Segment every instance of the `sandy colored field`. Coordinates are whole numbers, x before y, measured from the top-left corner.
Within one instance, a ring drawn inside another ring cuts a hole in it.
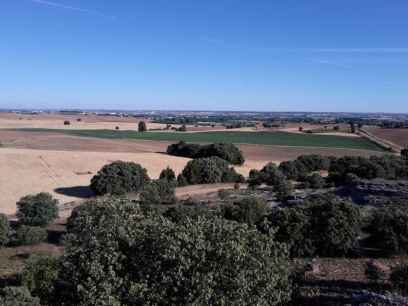
[[[59,129],[115,129],[117,125],[122,130],[137,130],[140,119],[136,118],[128,117],[100,116],[92,115],[70,115],[48,114],[32,115],[8,113],[0,113],[0,129],[36,128]],[[162,129],[167,126],[164,124],[153,123],[148,120],[145,120],[148,129]],[[63,125],[66,120],[70,121],[71,125]],[[77,121],[80,117],[81,121]]]
[[[90,192],[87,187],[93,175],[104,165],[116,160],[132,161],[139,163],[147,169],[150,177],[157,178],[162,170],[170,165],[177,174],[182,170],[189,159],[170,156],[158,153],[122,153],[100,152],[70,151],[60,151],[2,148],[0,152],[0,172],[4,174],[0,178],[0,187],[2,194],[0,201],[0,213],[14,214],[16,201],[24,195],[41,192],[50,192],[64,203],[90,196]],[[246,166],[236,168],[242,175],[248,175],[250,168]]]
[[[375,136],[385,140],[393,143],[402,148],[407,147],[408,145],[408,129],[387,129],[376,127],[370,127],[366,129]]]
[[[185,165],[188,159],[168,156],[156,153],[118,153],[57,151],[43,150],[15,149],[4,148],[0,150],[0,172],[4,174],[0,178],[0,188],[2,191],[2,196],[0,200],[0,212],[10,214],[15,213],[15,202],[21,197],[27,194],[45,191],[50,192],[63,202],[67,202],[78,199],[82,196],[89,196],[89,190],[86,188],[89,184],[91,178],[102,166],[113,161],[118,160],[133,161],[141,164],[147,168],[149,175],[153,178],[157,178],[161,170],[170,165],[176,172],[180,172]]]

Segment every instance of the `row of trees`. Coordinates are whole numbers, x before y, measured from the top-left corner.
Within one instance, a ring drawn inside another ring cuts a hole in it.
[[[226,161],[218,157],[212,157],[208,158],[200,158],[189,161],[177,179],[173,170],[168,167],[161,172],[159,180],[152,181],[147,174],[147,170],[140,165],[132,162],[117,161],[104,166],[91,180],[90,188],[98,195],[103,195],[107,194],[116,195],[122,195],[128,193],[137,193],[142,192],[142,197],[144,198],[153,193],[160,197],[163,191],[168,198],[164,199],[164,202],[168,202],[176,186],[182,186],[196,184],[235,182],[242,182],[245,180],[243,176],[238,174]],[[152,201],[152,195],[150,195]]]
[[[242,153],[239,148],[232,144],[226,143],[217,143],[205,145],[196,144],[192,143],[187,143],[180,141],[179,143],[173,144],[168,146],[167,150],[167,154],[176,156],[180,156],[190,158],[206,158],[216,156],[227,161],[232,164],[238,165],[242,165],[245,161],[244,157]]]

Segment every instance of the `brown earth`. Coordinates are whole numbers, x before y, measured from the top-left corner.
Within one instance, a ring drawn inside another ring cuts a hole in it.
[[[408,129],[386,129],[378,127],[368,127],[370,128],[366,128],[369,132],[375,136],[395,144],[398,146],[403,148],[408,146]]]

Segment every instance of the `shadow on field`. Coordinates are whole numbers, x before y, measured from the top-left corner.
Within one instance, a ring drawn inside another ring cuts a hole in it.
[[[56,188],[54,191],[59,194],[61,194],[67,196],[82,198],[89,198],[94,196],[95,195],[91,189],[87,186],[74,186],[72,187],[66,187]]]

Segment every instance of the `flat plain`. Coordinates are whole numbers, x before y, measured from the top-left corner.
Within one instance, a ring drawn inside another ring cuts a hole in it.
[[[179,140],[204,142],[225,141],[250,142],[238,144],[246,159],[245,164],[236,170],[246,176],[252,168],[261,169],[268,161],[278,162],[293,159],[302,154],[317,154],[338,156],[349,155],[369,156],[375,154],[383,154],[376,146],[366,145],[362,138],[349,137],[309,135],[291,133],[247,132],[206,132],[192,133],[154,132],[136,133],[138,119],[95,116],[84,116],[79,122],[77,116],[45,115],[27,116],[22,119],[17,114],[0,114],[0,172],[7,174],[0,178],[0,187],[2,194],[0,201],[0,212],[12,215],[16,208],[15,203],[22,196],[43,191],[51,193],[63,203],[79,200],[91,196],[88,186],[91,178],[103,165],[116,160],[134,161],[145,167],[152,178],[157,178],[161,170],[168,166],[172,167],[177,174],[181,171],[189,159],[165,155],[167,145]],[[313,138],[312,144],[321,145],[321,139],[335,141],[337,145],[349,144],[344,148],[317,146],[305,146],[290,146],[290,142],[297,140],[304,141],[304,136]],[[120,137],[104,137],[113,133],[118,134],[113,128],[119,125],[125,128],[132,127],[132,131],[122,131]],[[67,131],[63,123],[65,119],[73,122]],[[148,128],[161,128],[152,123],[147,122]],[[279,140],[271,140],[271,135],[279,135]],[[264,145],[265,139],[271,144],[277,143],[282,145]],[[201,187],[192,187],[192,193],[197,192]],[[254,143],[253,139],[262,140],[262,144]],[[34,128],[36,132],[19,129]],[[87,131],[80,129],[72,126],[79,125]],[[146,141],[146,135],[152,139]],[[375,150],[365,150],[361,147]],[[121,137],[128,135],[133,137]]]

